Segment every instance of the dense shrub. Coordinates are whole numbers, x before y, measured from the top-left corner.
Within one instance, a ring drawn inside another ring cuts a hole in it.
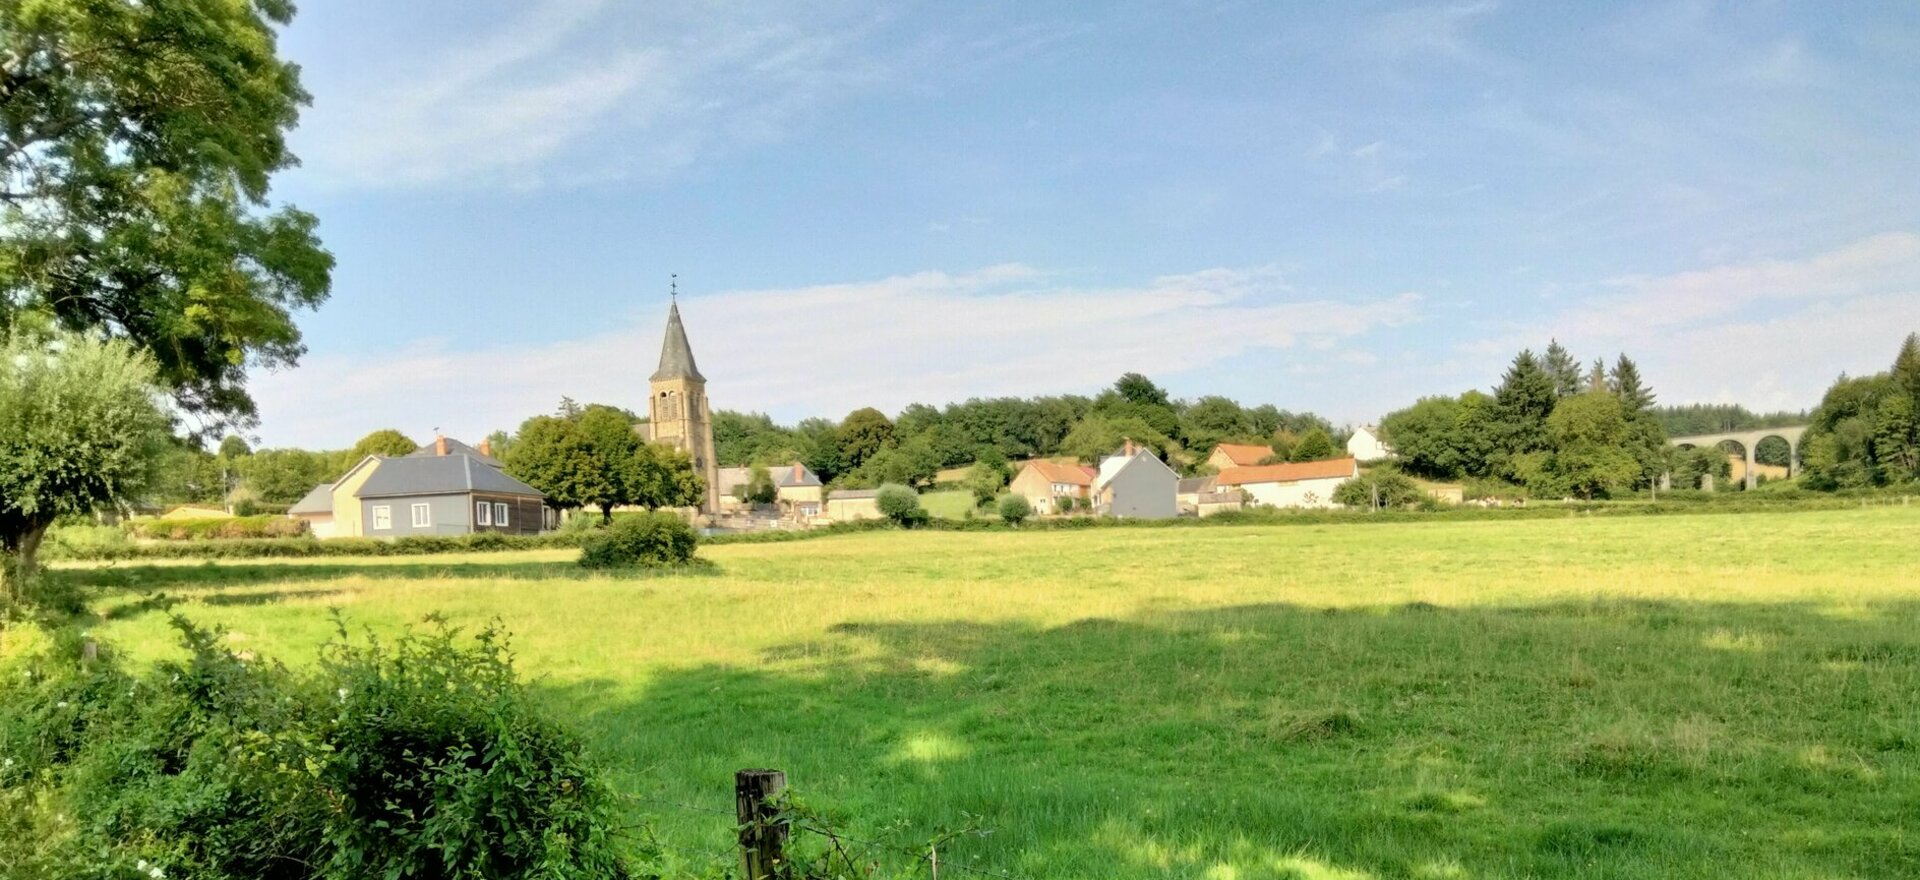
[[[616,519],[608,528],[590,533],[583,539],[580,563],[583,567],[598,569],[643,566],[682,565],[692,561],[699,537],[686,521],[673,513],[655,512],[648,515]]]
[[[1380,508],[1395,508],[1418,504],[1430,499],[1410,478],[1393,470],[1377,469],[1339,484],[1333,494],[1333,502],[1349,507],[1372,510],[1377,499]]]
[[[79,635],[65,634],[0,673],[0,862],[12,875],[104,878],[627,877],[610,841],[611,799],[573,735],[540,716],[512,670],[504,636],[491,627],[470,640],[441,624],[387,643],[350,641],[343,630],[312,672],[298,673],[224,649],[224,637],[174,618],[189,656],[137,676],[107,649],[90,658]]]
[[[897,525],[909,527],[925,523],[930,518],[922,507],[918,494],[910,488],[895,484],[889,484],[878,488],[876,495],[876,507],[881,514]]]
[[[138,538],[162,540],[256,539],[300,536],[308,533],[308,524],[304,521],[268,515],[218,518],[134,520],[126,524],[129,533]]]
[[[1031,516],[1033,507],[1025,497],[1013,493],[1000,497],[996,504],[996,511],[1002,520],[1011,525],[1019,525]]]

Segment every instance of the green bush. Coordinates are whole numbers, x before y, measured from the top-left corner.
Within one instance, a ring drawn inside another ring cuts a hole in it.
[[[0,670],[0,864],[9,876],[232,878],[467,877],[626,877],[609,835],[615,827],[612,798],[574,736],[543,717],[514,674],[504,636],[494,627],[468,639],[442,624],[386,642],[351,642],[343,628],[313,671],[299,673],[225,649],[223,635],[174,618],[189,656],[137,675],[106,647],[90,658],[79,635],[67,633]]]
[[[1377,469],[1339,484],[1333,494],[1333,501],[1344,506],[1366,510],[1372,510],[1377,497],[1380,508],[1396,508],[1419,504],[1428,500],[1428,496],[1411,479],[1393,470]]]
[[[692,561],[699,538],[687,521],[672,513],[656,512],[643,516],[618,518],[607,529],[588,534],[582,542],[580,566],[595,569],[683,565]]]
[[[187,519],[151,519],[130,521],[126,526],[130,534],[138,538],[158,540],[257,539],[300,536],[308,533],[308,524],[302,520],[290,519],[282,516],[258,515],[251,516]]]
[[[907,527],[923,524],[930,518],[921,505],[919,495],[910,488],[895,484],[880,486],[876,495],[876,506],[879,512],[896,525]]]
[[[1023,496],[1012,494],[1001,496],[996,504],[996,510],[1001,519],[1011,525],[1019,525],[1032,515],[1032,507],[1028,500]]]

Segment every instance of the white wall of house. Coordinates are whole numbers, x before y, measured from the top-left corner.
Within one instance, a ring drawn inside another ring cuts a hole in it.
[[[1334,506],[1333,495],[1335,489],[1349,478],[1335,477],[1287,482],[1248,483],[1242,486],[1252,498],[1252,504],[1286,508],[1326,508]]]
[[[1363,427],[1356,430],[1347,442],[1347,452],[1354,458],[1363,462],[1374,461],[1392,457],[1392,451],[1372,430]]]
[[[297,518],[307,521],[309,531],[315,539],[328,539],[336,536],[336,529],[334,518],[330,515],[306,515]]]

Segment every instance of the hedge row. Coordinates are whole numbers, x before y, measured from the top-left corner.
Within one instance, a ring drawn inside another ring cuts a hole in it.
[[[154,540],[175,540],[253,539],[295,537],[308,534],[308,523],[302,520],[289,519],[283,516],[259,515],[255,516],[183,519],[154,519],[129,521],[124,526],[132,537]]]
[[[537,535],[507,535],[493,532],[459,536],[410,536],[390,540],[371,538],[344,538],[321,540],[310,537],[266,539],[223,539],[145,544],[70,546],[56,540],[46,544],[42,555],[48,560],[99,561],[154,559],[226,559],[428,555],[579,547],[584,536],[592,532],[572,532]]]

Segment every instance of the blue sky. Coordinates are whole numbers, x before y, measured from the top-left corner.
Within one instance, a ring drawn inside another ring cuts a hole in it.
[[[310,350],[299,369],[255,375],[264,443],[339,447],[380,426],[472,437],[552,408],[561,396],[640,407],[657,354],[670,272],[715,406],[795,418],[1003,394],[1090,392],[1135,369],[1186,397],[1215,392],[1360,424],[1423,396],[1491,385],[1514,350],[1556,336],[1582,357],[1632,353],[1664,402],[1735,401],[1759,408],[1808,408],[1837,373],[1884,369],[1903,335],[1920,323],[1920,6],[1895,3],[1065,3],[385,2],[307,2],[282,42],[315,98],[293,139],[304,166],[277,179],[275,196],[315,212],[338,263],[331,302],[302,320]]]

